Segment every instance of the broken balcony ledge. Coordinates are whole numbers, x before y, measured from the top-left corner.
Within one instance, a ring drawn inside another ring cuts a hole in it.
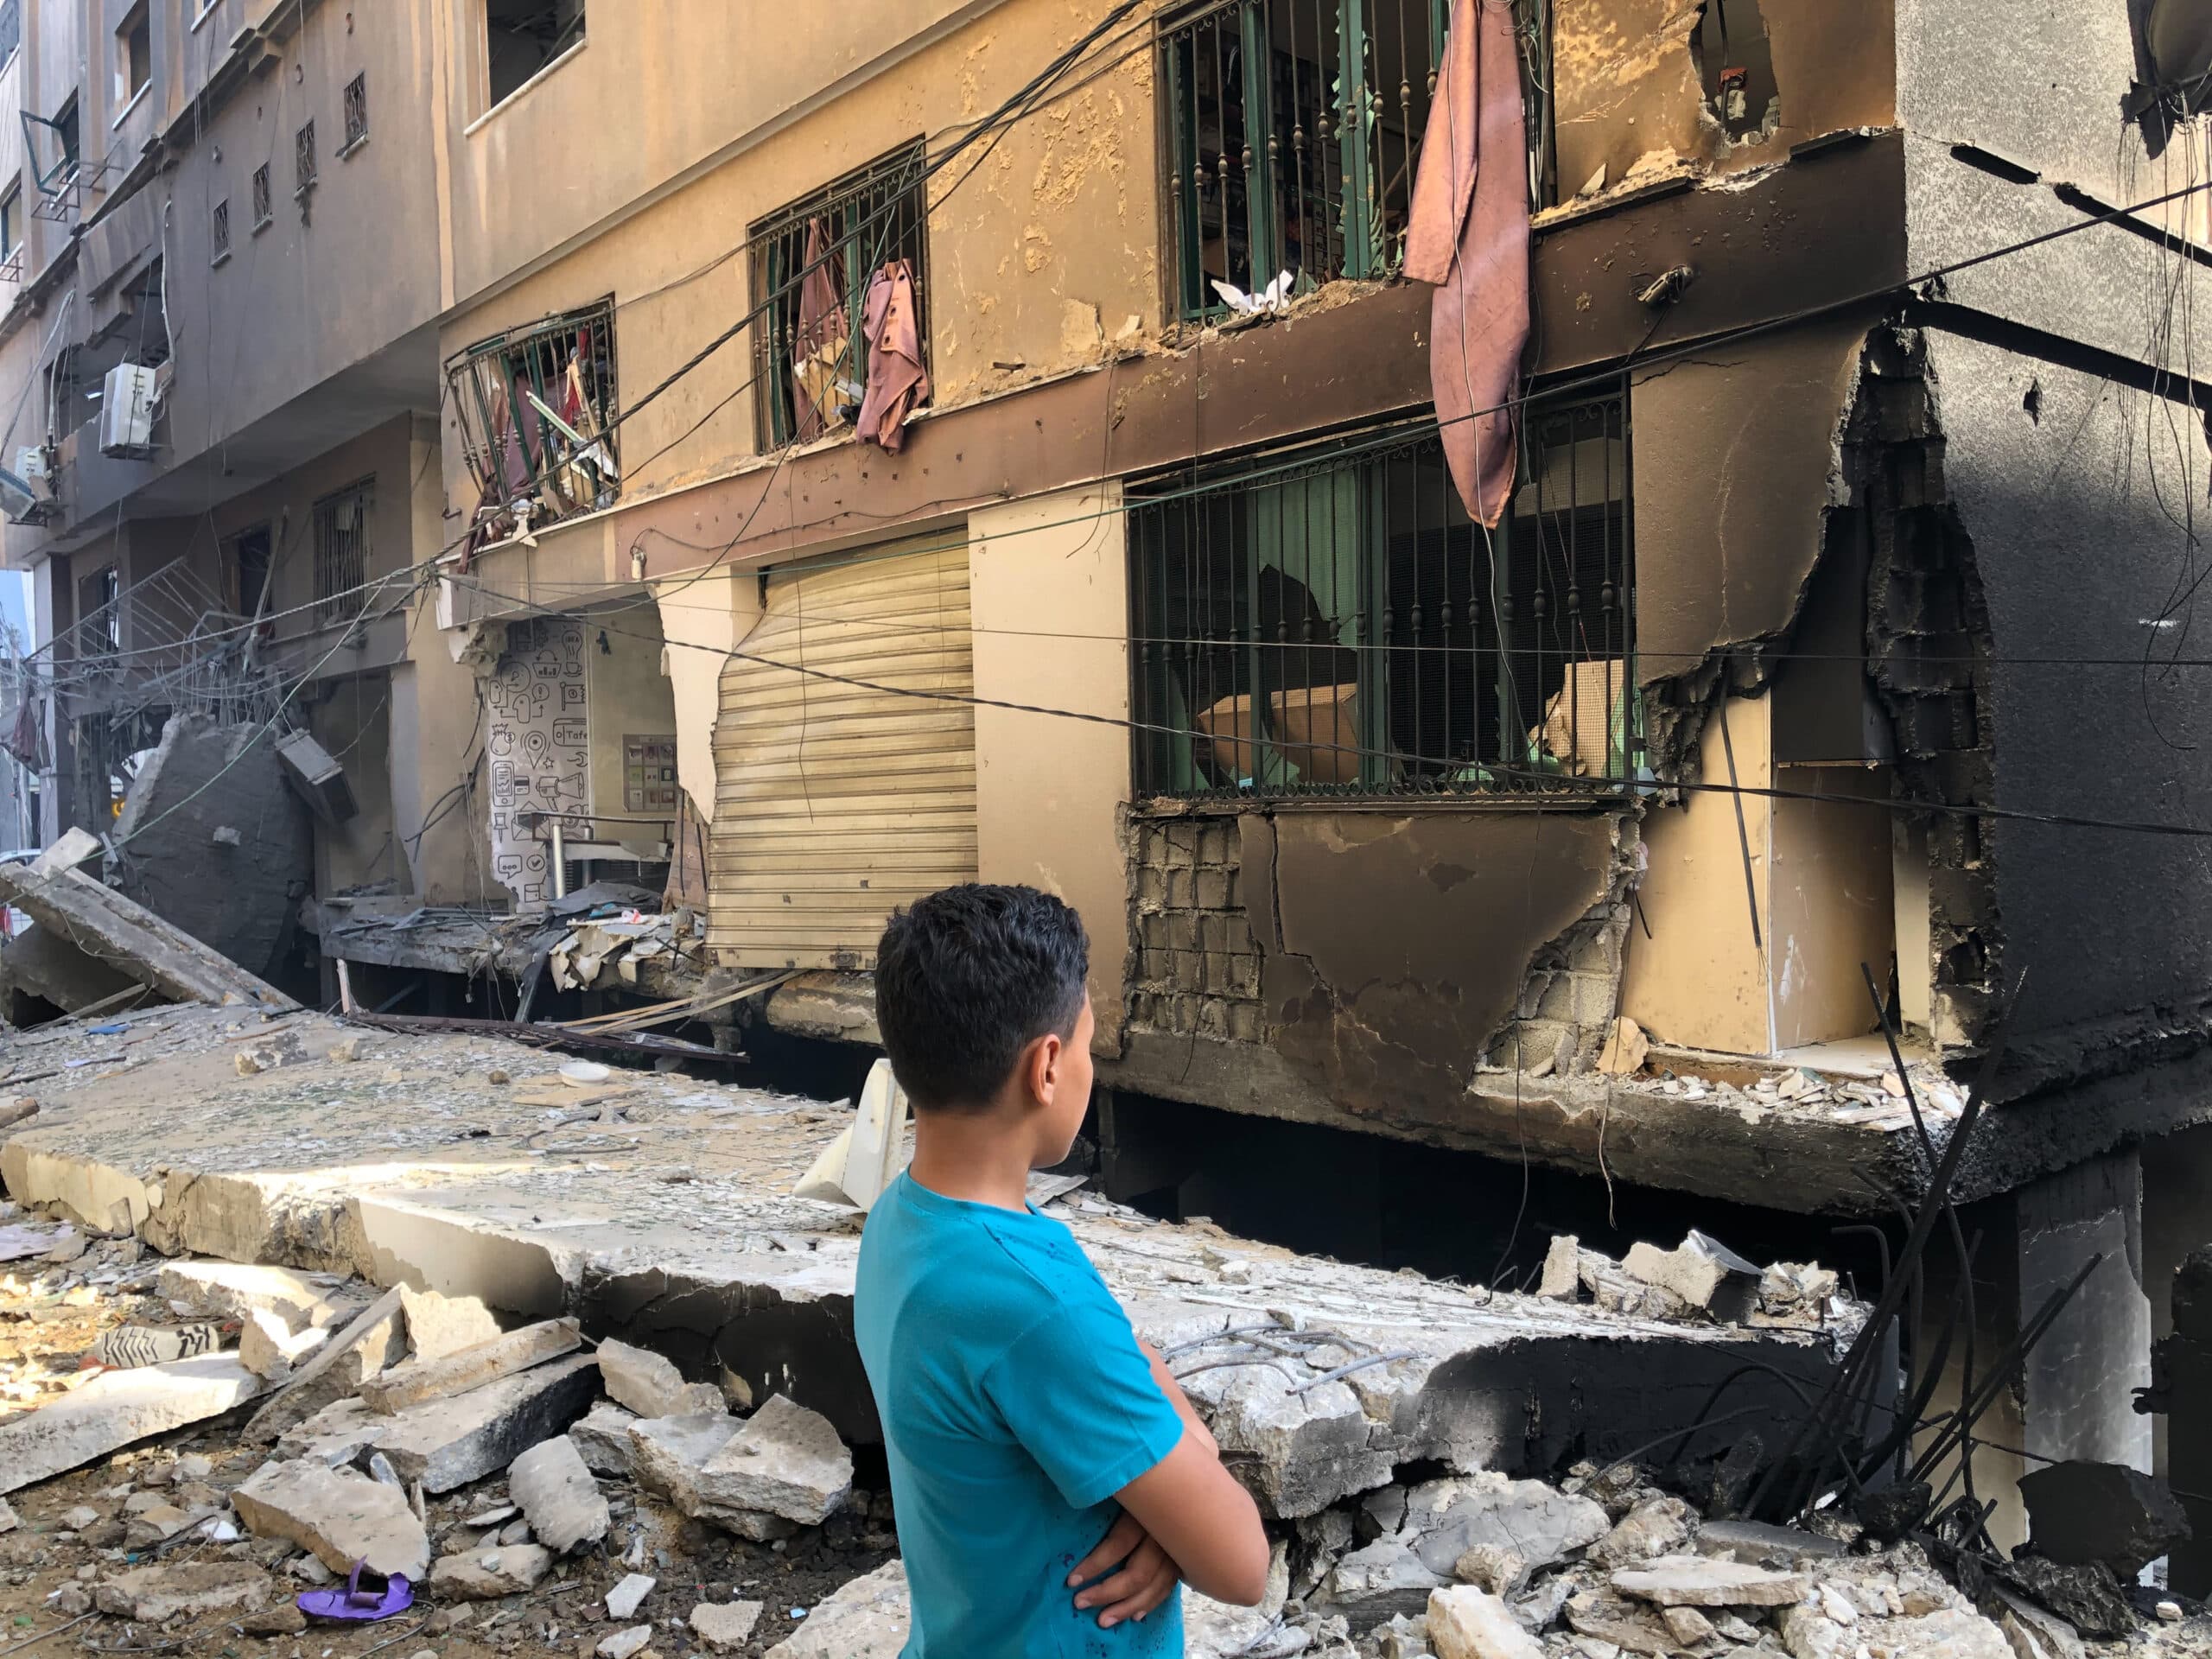
[[[45,1072],[37,1119],[0,1147],[0,1171],[13,1198],[110,1231],[131,1227],[160,1249],[338,1272],[480,1298],[515,1317],[577,1316],[594,1337],[617,1335],[668,1353],[696,1380],[742,1381],[757,1399],[781,1391],[829,1414],[849,1440],[879,1434],[850,1329],[860,1216],[785,1195],[849,1116],[821,1103],[649,1072],[566,1083],[555,1057],[487,1036],[367,1034],[313,1012],[270,1020],[238,1009],[174,1006],[133,1016],[104,1036],[79,1023],[46,1027],[10,1045],[16,1071]],[[1200,1225],[1171,1226],[1079,1192],[1055,1203],[1143,1334],[1173,1351],[1227,1453],[1271,1510],[1294,1516],[1382,1484],[1408,1461],[1554,1474],[1575,1457],[1617,1457],[1689,1420],[1719,1380],[1758,1361],[1739,1407],[1782,1422],[1796,1409],[1792,1391],[1825,1380],[1847,1332],[1663,1323],[1300,1256]],[[1250,1326],[1303,1332],[1312,1358],[1280,1358],[1226,1334]],[[234,1056],[247,1046],[279,1062],[241,1077]]]

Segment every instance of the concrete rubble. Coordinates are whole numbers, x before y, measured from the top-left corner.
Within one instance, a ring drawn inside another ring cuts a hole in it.
[[[54,1570],[44,1612],[160,1623],[205,1619],[259,1642],[297,1633],[296,1593],[364,1567],[415,1584],[427,1632],[545,1654],[893,1659],[909,1631],[906,1588],[871,1413],[851,1393],[848,1320],[856,1231],[847,1211],[781,1195],[838,1125],[812,1103],[641,1073],[620,1118],[556,1125],[491,1071],[556,1090],[558,1062],[479,1039],[390,1039],[369,1065],[307,1058],[218,1084],[233,1039],[265,1027],[252,1010],[163,1007],[130,1022],[177,1081],[162,1124],[68,1089],[0,1144],[12,1224],[48,1240],[0,1280],[0,1338],[11,1306],[56,1308],[53,1340],[89,1352],[106,1331],[213,1323],[218,1352],[85,1378],[69,1353],[0,1363],[0,1400],[30,1409],[0,1425],[22,1524],[0,1533],[0,1573]],[[1195,1224],[1158,1223],[1076,1187],[1046,1198],[1175,1370],[1262,1506],[1277,1547],[1268,1595],[1254,1609],[1186,1598],[1187,1652],[1199,1659],[1618,1659],[1618,1655],[1963,1656],[2190,1653],[2212,1622],[2137,1614],[2113,1572],[2164,1536],[2164,1492],[2089,1465],[2050,1472],[2056,1503],[2121,1518],[2080,1562],[2031,1556],[1963,1575],[1929,1544],[1872,1539],[1838,1517],[1812,1533],[1708,1515],[1715,1465],[1638,1463],[1733,1372],[1789,1377],[1770,1396],[1735,1385],[1752,1420],[1821,1381],[1865,1313],[1819,1266],[1755,1266],[1700,1233],[1616,1261],[1560,1238],[1535,1295],[1515,1296],[1315,1261]],[[303,1055],[328,1046],[328,1023],[304,1013],[278,1021]],[[253,1133],[232,1130],[240,1090],[253,1094]]]

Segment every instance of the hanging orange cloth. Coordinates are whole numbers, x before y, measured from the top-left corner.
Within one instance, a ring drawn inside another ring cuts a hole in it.
[[[1444,450],[1456,487],[1469,512],[1486,527],[1497,525],[1510,497],[1516,463],[1513,397],[1529,327],[1529,226],[1524,115],[1514,10],[1510,0],[1454,0],[1445,60],[1427,124],[1412,201],[1403,270],[1407,276],[1435,285],[1431,324],[1432,383]]]
[[[928,398],[931,385],[922,360],[917,295],[911,264],[903,259],[886,264],[872,278],[865,302],[864,327],[869,354],[865,392],[857,421],[861,440],[878,443],[890,454],[901,451],[905,440],[904,422],[907,413]]]

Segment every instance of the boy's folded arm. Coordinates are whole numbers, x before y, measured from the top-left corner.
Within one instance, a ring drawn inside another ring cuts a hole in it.
[[[1195,1432],[1209,1452],[1217,1454],[1218,1447],[1208,1427],[1198,1415],[1178,1382],[1168,1370],[1164,1357],[1154,1344],[1140,1338],[1138,1346],[1147,1360],[1154,1379],[1165,1396],[1174,1408],[1188,1429]]]
[[[1212,1599],[1241,1605],[1256,1605],[1265,1595],[1270,1550],[1254,1500],[1222,1465],[1210,1436],[1193,1421],[1187,1421],[1182,1438],[1163,1459],[1119,1491],[1117,1499],[1174,1561],[1186,1583]],[[1181,1399],[1178,1389],[1169,1398]]]

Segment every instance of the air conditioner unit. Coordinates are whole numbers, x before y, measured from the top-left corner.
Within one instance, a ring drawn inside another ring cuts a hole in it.
[[[23,524],[41,524],[49,522],[55,515],[54,503],[33,490],[29,484],[16,474],[0,468],[0,511],[10,522]]]
[[[149,367],[124,363],[110,371],[104,383],[100,423],[100,450],[111,457],[147,458],[152,452],[151,432],[155,399],[156,371]]]
[[[307,731],[295,731],[277,741],[276,751],[289,783],[305,801],[317,818],[328,824],[342,823],[356,816],[359,808],[342,767]]]

